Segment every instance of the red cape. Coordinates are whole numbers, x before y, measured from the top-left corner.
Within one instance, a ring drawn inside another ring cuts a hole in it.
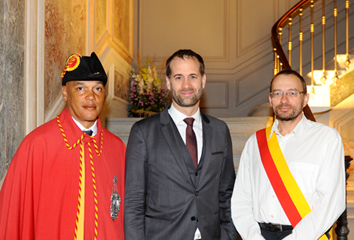
[[[70,151],[66,145],[56,118],[39,127],[25,137],[13,158],[0,193],[0,239],[22,240],[33,239],[74,239],[78,205],[79,183],[80,144]],[[90,158],[88,152],[88,146],[87,142],[91,142],[97,192],[98,210],[98,228],[97,239],[124,239],[123,215],[124,203],[125,157],[126,146],[119,138],[102,127],[99,118],[97,122],[98,134],[93,138],[96,140],[98,149],[101,149],[101,130],[103,134],[103,147],[101,156],[97,156],[91,137],[87,135],[84,136],[86,174],[85,203],[85,239],[93,239],[95,222],[93,189]],[[82,132],[74,122],[66,108],[59,116],[60,121],[69,145],[72,146],[82,136]],[[113,221],[110,215],[111,196],[114,176],[117,176],[118,193],[122,199],[118,218]]]

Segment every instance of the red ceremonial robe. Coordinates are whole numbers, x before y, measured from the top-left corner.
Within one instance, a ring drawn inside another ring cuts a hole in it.
[[[80,144],[70,150],[66,144],[57,120],[54,119],[37,128],[25,137],[13,158],[0,193],[0,239],[22,240],[33,239],[74,239],[78,206],[80,163]],[[99,118],[97,124],[98,132],[95,138],[99,152],[101,148],[101,130],[103,134],[103,148],[99,157],[91,137],[85,134],[83,138],[85,157],[85,204],[84,239],[94,239],[95,231],[95,208],[91,158],[88,149],[88,141],[91,145],[97,200],[98,216],[97,225],[97,239],[124,239],[123,223],[125,164],[125,154],[126,148],[123,142],[119,138],[102,127]],[[81,137],[83,133],[74,122],[68,110],[66,109],[58,116],[69,146],[73,146]],[[114,175],[118,179],[117,184],[121,202],[118,218],[113,221],[110,215],[111,198]]]

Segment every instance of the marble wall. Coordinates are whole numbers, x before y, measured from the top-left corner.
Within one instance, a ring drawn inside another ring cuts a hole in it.
[[[65,66],[65,62],[70,55],[74,53],[78,53],[81,55],[86,55],[87,30],[87,2],[84,0],[46,0],[45,5],[45,64],[44,81],[45,85],[44,94],[44,102],[45,114],[47,114],[61,95],[61,74]]]
[[[24,93],[23,89],[24,83],[24,28],[25,0],[1,0],[0,3],[0,64],[0,147],[0,182],[3,177],[13,156],[24,136],[23,129],[23,97]]]
[[[60,76],[68,56],[73,53],[88,55],[94,50],[99,56],[106,70],[118,71],[121,75],[116,77],[112,76],[111,94],[107,98],[104,116],[122,117],[127,115],[128,70],[130,67],[133,54],[133,0],[101,0],[97,1],[75,0],[42,0],[37,5],[28,0],[0,0],[0,139],[0,187],[12,158],[25,135],[35,128],[56,116],[64,107],[61,95],[61,80]],[[123,81],[123,88],[114,87],[114,80]],[[112,109],[108,100],[117,102]],[[95,11],[96,3],[101,6],[99,12]],[[114,97],[114,88],[119,93]],[[25,8],[26,2],[28,7],[27,12]],[[117,110],[124,109],[116,114]],[[29,49],[24,49],[26,44]]]
[[[121,99],[128,101],[128,97],[130,85],[129,78],[125,76],[116,69],[115,68],[114,81],[114,96]]]

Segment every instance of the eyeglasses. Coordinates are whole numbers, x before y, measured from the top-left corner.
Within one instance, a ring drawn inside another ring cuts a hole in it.
[[[270,92],[270,96],[273,98],[279,98],[283,97],[284,93],[285,93],[286,96],[290,98],[295,98],[299,96],[299,94],[301,94],[305,92],[303,91],[294,90],[284,91],[286,92],[277,90],[276,91]]]

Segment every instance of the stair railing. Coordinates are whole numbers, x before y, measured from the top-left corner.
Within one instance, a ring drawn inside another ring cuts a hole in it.
[[[271,35],[273,50],[273,75],[284,69],[292,69],[296,70],[306,79],[310,78],[311,84],[311,96],[315,95],[315,81],[314,76],[315,67],[322,68],[322,75],[320,80],[324,84],[329,81],[336,84],[338,77],[338,70],[337,72],[338,61],[337,56],[338,46],[344,42],[337,43],[337,37],[338,13],[341,13],[341,24],[345,24],[345,34],[346,58],[344,64],[348,70],[350,64],[349,55],[349,9],[350,5],[349,0],[340,1],[340,9],[337,8],[337,0],[301,0],[279,19],[272,28]],[[334,74],[329,80],[326,66],[326,58],[332,51],[334,62],[333,66]],[[306,117],[311,120],[316,121],[308,104],[303,110]],[[333,43],[333,48],[328,50],[330,46],[326,46],[326,33]],[[303,76],[303,72],[311,72],[307,76]],[[326,12],[326,6],[329,11],[332,6],[334,10]],[[327,18],[331,20],[329,24],[326,22]],[[319,25],[315,33],[315,25]],[[282,40],[287,40],[287,42],[282,43]],[[283,50],[287,48],[287,53]]]

